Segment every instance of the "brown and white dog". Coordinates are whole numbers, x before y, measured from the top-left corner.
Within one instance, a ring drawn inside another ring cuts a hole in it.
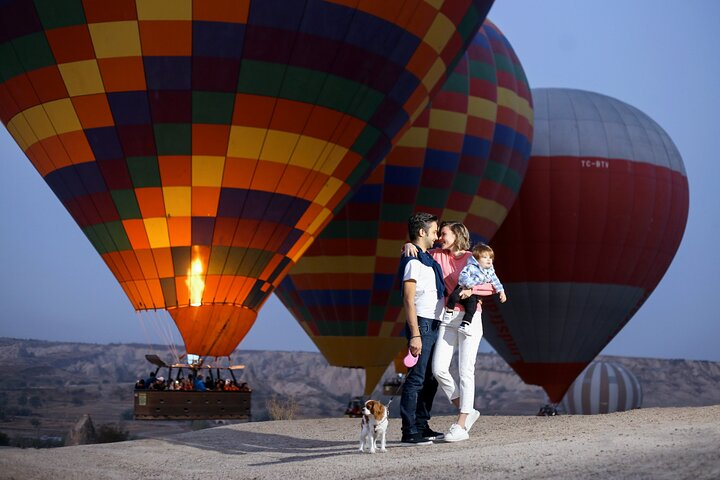
[[[380,401],[374,400],[367,400],[362,410],[362,415],[360,439],[359,451],[363,452],[366,445],[369,447],[369,453],[376,453],[377,447],[377,442],[380,442],[379,450],[386,453],[386,433],[388,425],[388,406],[383,405]]]

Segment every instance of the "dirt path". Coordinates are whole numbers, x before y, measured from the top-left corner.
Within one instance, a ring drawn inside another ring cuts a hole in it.
[[[327,419],[248,423],[215,428],[158,439],[147,439],[121,443],[40,450],[0,449],[0,479],[56,479],[62,478],[95,479],[159,478],[188,479],[288,478],[297,479],[352,478],[454,478],[491,479],[524,478],[530,479],[587,478],[720,479],[720,409],[719,405],[711,407],[660,409],[656,408],[598,416],[514,417],[507,416],[481,417],[467,442],[409,447],[399,443],[400,419],[391,419],[387,453],[371,455],[356,453],[359,421],[355,419]],[[436,417],[432,422],[434,429],[445,430],[453,419],[449,417]]]

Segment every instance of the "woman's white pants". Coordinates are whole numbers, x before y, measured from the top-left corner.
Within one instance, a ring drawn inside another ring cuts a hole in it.
[[[479,346],[483,332],[480,307],[478,309],[470,326],[472,335],[469,337],[457,331],[464,313],[456,310],[454,315],[448,323],[442,323],[439,328],[438,338],[434,348],[432,368],[433,373],[443,391],[449,400],[460,399],[460,413],[470,413],[474,410],[475,390],[475,365]],[[451,361],[456,350],[458,355],[459,386],[449,371]]]

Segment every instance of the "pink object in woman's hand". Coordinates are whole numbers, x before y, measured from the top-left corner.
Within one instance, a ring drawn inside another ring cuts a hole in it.
[[[404,365],[408,368],[412,368],[417,362],[418,361],[418,357],[417,356],[413,356],[409,349],[408,354],[404,357],[403,361]]]

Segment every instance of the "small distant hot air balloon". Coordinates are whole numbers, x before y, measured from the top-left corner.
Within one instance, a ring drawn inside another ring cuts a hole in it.
[[[405,324],[397,274],[401,245],[407,240],[407,220],[414,211],[428,211],[462,221],[467,219],[477,236],[491,236],[504,217],[519,186],[515,180],[506,184],[506,178],[518,178],[525,172],[520,157],[528,158],[532,131],[532,107],[524,74],[507,41],[490,22],[486,22],[429,108],[416,121],[388,156],[329,225],[275,291],[332,366],[364,368],[366,372],[365,394],[369,395],[392,360],[403,348],[407,354],[407,341],[401,334]],[[502,155],[491,157],[495,140],[503,143]],[[497,135],[494,122],[500,114],[503,119],[503,134]]]
[[[253,324],[259,308],[348,196],[371,172],[424,107],[484,19],[493,0],[408,1],[404,2],[285,1],[95,0],[9,0],[0,3],[0,119],[98,251],[137,310],[167,309],[179,328],[188,351],[201,355],[228,356]]]
[[[640,408],[642,404],[643,394],[640,382],[632,372],[621,365],[607,361],[594,361],[577,377],[568,390],[562,401],[562,405],[566,413],[586,415],[619,412]]]
[[[666,132],[644,113],[625,103],[597,93],[568,89],[534,89],[535,125],[531,159],[519,196],[491,244],[496,254],[496,269],[509,295],[506,304],[484,301],[483,310],[486,339],[526,383],[543,386],[553,404],[559,402],[575,378],[631,318],[652,292],[669,266],[682,238],[688,214],[688,183],[681,156]]]

